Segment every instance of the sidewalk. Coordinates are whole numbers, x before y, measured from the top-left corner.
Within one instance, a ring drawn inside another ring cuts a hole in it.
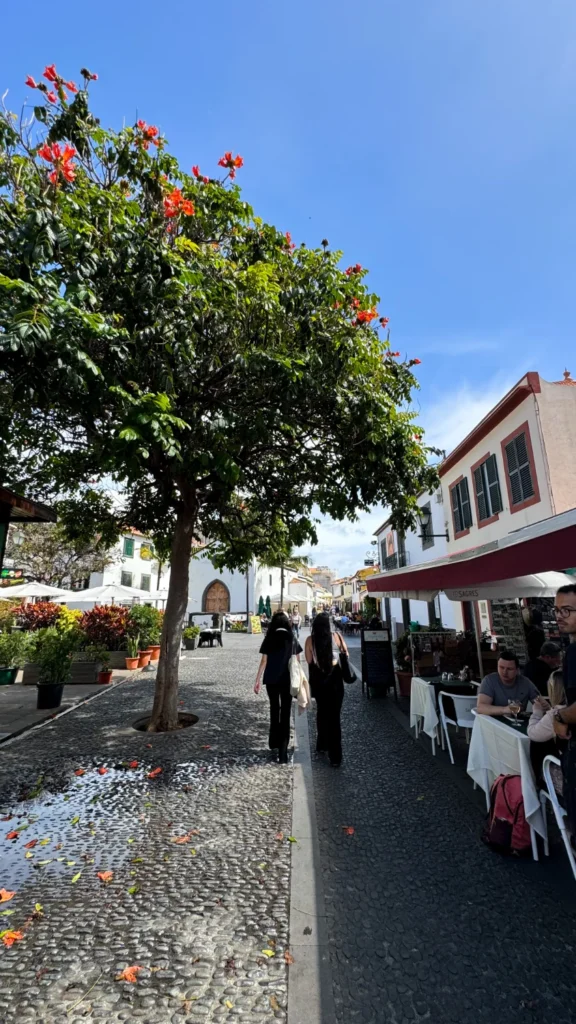
[[[37,690],[36,686],[25,686],[17,684],[0,687],[0,743],[27,730],[41,722],[51,718],[65,710],[82,702],[88,697],[103,690],[103,684],[82,684],[65,686],[61,705],[58,709],[44,710],[36,710]],[[114,671],[112,684],[126,677],[126,671]]]
[[[332,769],[323,757],[313,756],[313,771],[337,1023],[398,1024],[424,1020],[429,1024],[476,1024],[505,1018],[508,1024],[567,1024],[574,1019],[573,949],[576,943],[576,887],[561,847],[552,847],[552,856],[537,863],[501,858],[480,843],[484,809],[461,775],[443,756],[435,758],[409,735],[392,700],[365,700],[358,685],[347,687],[343,712],[344,760],[341,770]],[[359,650],[351,650],[351,657],[359,667]],[[356,830],[346,835],[343,826]]]
[[[197,725],[177,733],[154,735],[135,731],[131,724],[152,708],[153,678],[141,675],[2,748],[0,776],[0,886],[17,894],[1,908],[15,911],[0,926],[22,932],[23,938],[7,948],[0,944],[0,1021],[4,1024],[74,1024],[89,1019],[105,1024],[158,1024],[249,1020],[269,1024],[286,1020],[288,966],[283,955],[288,949],[292,768],[271,763],[267,745],[267,701],[252,694],[260,637],[226,636],[225,647],[191,652],[181,663],[183,708],[200,716]],[[135,983],[115,979],[129,966],[138,967]],[[31,919],[36,903],[41,903],[43,916]],[[33,800],[20,799],[30,791],[39,793]],[[18,839],[5,838],[25,826]]]

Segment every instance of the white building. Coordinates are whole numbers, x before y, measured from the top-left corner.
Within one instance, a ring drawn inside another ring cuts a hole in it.
[[[432,561],[447,554],[448,547],[442,489],[438,488],[435,492],[425,492],[418,497],[417,503],[423,514],[423,521],[427,524],[401,534],[392,528],[388,519],[375,532],[382,572]],[[408,628],[411,621],[418,621],[423,627],[441,622],[444,627],[456,628],[458,621],[455,605],[441,593],[432,603],[395,597],[381,598],[381,613],[383,620],[391,623],[394,638]]]
[[[306,571],[296,572],[285,567],[283,571],[280,567],[257,565],[255,571],[254,596],[254,605],[257,610],[261,596],[264,604],[269,597],[272,611],[276,610],[282,606],[287,610],[298,608],[302,616],[310,615],[315,601],[315,589],[311,579]],[[284,581],[282,589],[282,570],[284,575]]]
[[[247,613],[255,614],[254,596],[255,592],[255,570],[252,564],[246,573],[236,570],[216,569],[208,559],[198,556],[191,559],[189,574],[189,588],[188,617],[194,624],[210,623],[211,615],[217,612],[244,619]]]
[[[90,578],[89,587],[112,584],[123,585],[146,591],[164,589],[168,586],[169,566],[160,564],[152,542],[142,534],[135,530],[127,530],[110,551],[110,563],[102,573],[93,573]]]

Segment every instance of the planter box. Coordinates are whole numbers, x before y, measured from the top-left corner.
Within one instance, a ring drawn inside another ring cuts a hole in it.
[[[98,673],[101,668],[100,663],[73,660],[71,674],[69,679],[65,685],[88,684],[97,682]],[[35,685],[39,680],[39,666],[34,663],[27,663],[24,667],[23,672],[22,685]]]
[[[126,669],[125,661],[128,656],[128,651],[126,650],[114,651],[108,652],[109,658],[109,663],[108,667],[112,670],[117,669]]]
[[[398,682],[400,695],[402,697],[410,697],[412,674],[411,672],[397,671],[396,674]]]

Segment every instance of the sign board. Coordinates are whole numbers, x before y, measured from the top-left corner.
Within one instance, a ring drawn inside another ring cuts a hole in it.
[[[395,678],[392,647],[389,630],[383,629],[381,630],[363,630],[361,635],[362,672],[363,682],[369,689],[384,692],[395,686]]]
[[[258,634],[262,633],[262,628],[261,621],[259,616],[250,616],[251,628],[251,632],[254,634]]]

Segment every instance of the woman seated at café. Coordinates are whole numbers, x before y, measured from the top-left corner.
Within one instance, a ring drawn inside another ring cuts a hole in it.
[[[565,743],[556,736],[554,728],[554,711],[566,706],[566,697],[564,687],[562,670],[556,670],[550,675],[547,686],[548,698],[540,697],[534,700],[532,713],[528,726],[527,733],[529,738],[532,742],[530,751],[532,765],[538,781],[542,784],[542,764],[545,757],[550,754],[561,758]],[[553,780],[555,789],[558,794],[562,794],[562,770],[554,764],[551,768],[551,776]]]

